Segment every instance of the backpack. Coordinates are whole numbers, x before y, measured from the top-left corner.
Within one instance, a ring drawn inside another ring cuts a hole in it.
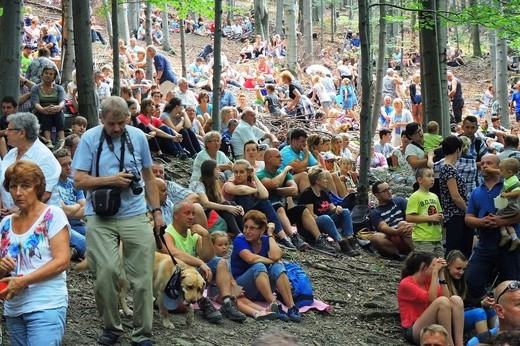
[[[313,289],[309,278],[305,272],[297,263],[287,262],[283,262],[287,275],[291,285],[291,291],[295,306],[299,308],[312,305],[314,300]],[[280,294],[278,294],[279,300],[285,304]]]

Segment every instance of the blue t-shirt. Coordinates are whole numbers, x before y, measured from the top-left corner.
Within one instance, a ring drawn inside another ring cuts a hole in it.
[[[495,207],[493,199],[499,195],[503,187],[503,182],[501,181],[495,185],[492,189],[488,191],[487,187],[483,184],[476,188],[471,194],[466,212],[466,214],[472,214],[478,218],[482,218],[486,216],[486,214],[496,214],[497,208]],[[501,238],[500,232],[496,231],[483,230],[478,230],[479,234],[479,241],[476,246],[480,248],[498,248]],[[515,225],[516,232],[520,237],[519,225]]]
[[[512,104],[514,101],[515,105],[515,112],[518,113],[520,112],[520,93],[519,91],[515,91],[512,96],[511,100]]]
[[[143,168],[150,168],[152,164],[152,160],[145,134],[140,129],[130,126],[125,126],[134,148],[134,156],[128,151],[128,146],[125,142],[124,168],[129,171],[137,172],[141,178],[139,184],[143,187],[143,180],[141,176],[141,172]],[[101,125],[88,130],[84,133],[78,146],[72,164],[73,169],[87,172],[92,176],[96,177],[96,163],[97,151],[100,137],[103,126]],[[106,140],[103,141],[102,150],[100,157],[99,172],[99,176],[111,176],[116,175],[119,171],[119,162],[121,151],[121,137],[116,138],[112,138],[114,149],[113,153],[109,148]],[[128,187],[121,190],[121,205],[118,212],[110,218],[116,218],[126,216],[134,216],[146,213],[147,211],[144,192],[139,195],[134,195],[130,188]],[[95,215],[92,204],[90,191],[86,197],[85,216]]]
[[[232,274],[235,279],[245,273],[252,265],[242,259],[238,254],[243,250],[248,250],[254,253],[252,245],[248,242],[243,234],[240,234],[234,239],[233,248],[230,259],[231,265]],[[257,255],[259,255],[267,258],[269,249],[269,237],[264,235],[261,236],[262,245],[260,251]]]
[[[282,161],[282,165],[281,167],[282,169],[288,165],[290,163],[295,160],[302,161],[305,159],[305,153],[302,149],[298,154],[290,147],[292,146],[288,145],[281,150]],[[308,167],[314,166],[318,164],[317,160],[314,157],[310,152],[309,154]]]
[[[67,178],[66,182],[57,181],[56,189],[60,198],[65,205],[73,205],[77,203],[81,200],[85,199],[83,191],[75,188],[73,184],[73,179]],[[75,226],[84,226],[80,219],[69,219],[72,228],[74,229]]]
[[[166,81],[170,81],[175,84],[177,84],[177,77],[176,75],[171,68],[170,62],[166,58],[166,57],[159,53],[156,53],[154,57],[154,65],[157,72],[163,71],[161,72],[163,72],[160,79],[160,83],[162,83]]]

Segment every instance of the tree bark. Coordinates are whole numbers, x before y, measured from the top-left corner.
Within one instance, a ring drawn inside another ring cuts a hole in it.
[[[0,53],[0,99],[6,96],[13,96],[17,101],[19,96],[20,74],[20,64],[21,56],[20,48],[22,33],[22,9],[23,1],[19,0],[13,0],[9,1],[5,1],[3,5],[2,26],[3,30],[0,31],[0,42],[1,46]]]
[[[447,98],[447,92],[446,88],[441,86],[440,77],[439,54],[437,34],[437,25],[435,15],[436,8],[435,4],[435,0],[423,0],[422,3],[425,10],[429,10],[432,12],[424,11],[419,12],[421,64],[421,84],[423,99],[424,118],[426,123],[429,121],[436,121],[441,125],[443,121],[441,100]]]
[[[286,58],[288,70],[295,76],[297,76],[298,69],[297,56],[297,48],[296,25],[296,14],[297,6],[293,0],[284,0],[284,10],[286,30],[287,48],[287,54]]]
[[[489,48],[491,67],[491,77],[492,75],[491,81],[493,88],[494,93],[493,100],[494,101],[496,100],[497,94],[496,95],[497,87],[496,79],[495,77],[497,73],[496,70],[497,70],[496,49],[495,43],[496,41],[496,34],[495,30],[489,29],[488,32]]]
[[[254,0],[254,5],[255,27],[255,34],[261,36],[263,40],[267,41],[269,38],[269,21],[268,12],[266,4],[266,0]]]
[[[172,48],[170,43],[169,28],[168,8],[168,4],[163,5],[165,6],[164,10],[162,12],[162,23],[163,43],[162,41],[163,50],[170,52]]]
[[[507,46],[505,38],[502,37],[502,30],[497,28],[496,37],[496,76],[495,78],[497,86],[496,91],[497,99],[499,103],[499,112],[498,114],[501,118],[502,126],[508,129],[510,124],[509,117],[509,112],[508,101],[509,97],[508,92],[509,91],[507,83]]]
[[[275,30],[275,34],[282,35],[283,33],[283,1],[278,0],[280,1],[276,1],[276,11]]]
[[[186,61],[186,41],[185,24],[185,20],[181,18],[180,23],[180,41],[181,49],[180,47],[181,57],[181,68],[182,72],[181,73],[184,78],[186,78],[187,74]]]
[[[74,60],[75,62],[74,39],[73,21],[72,10],[72,0],[63,0],[62,3],[63,32],[62,39],[62,68],[61,81],[62,85],[66,86],[72,80],[71,76],[73,71],[75,67]]]
[[[111,17],[107,0],[102,0],[103,10],[105,15],[106,21],[107,30],[108,34],[108,42],[113,42],[112,40],[113,34],[111,21]]]
[[[221,62],[222,38],[222,0],[215,0],[215,20],[214,43],[214,52],[213,75],[213,90],[212,101],[213,105],[212,116],[212,129],[220,133],[221,126],[220,111],[220,78],[222,69]]]
[[[373,100],[372,115],[372,122],[371,129],[372,133],[375,133],[379,118],[379,114],[380,108],[382,104],[382,81],[384,77],[386,70],[385,68],[386,45],[387,32],[386,31],[387,27],[386,22],[386,0],[380,0],[381,6],[379,6],[379,37],[378,54],[376,66],[376,72],[375,95]]]
[[[135,31],[138,29],[139,25],[139,1],[137,0],[128,0],[128,23],[130,35],[131,36],[132,36],[135,29]]]
[[[146,5],[145,14],[145,36],[146,44],[147,46],[152,45],[153,45],[152,34],[152,22],[151,17],[152,9],[152,5],[150,1],[147,1]],[[146,70],[146,78],[149,80],[154,80],[153,75],[153,60],[147,57]]]
[[[304,21],[303,35],[305,43],[305,52],[307,55],[312,57],[313,53],[313,42],[312,37],[313,33],[312,12],[312,0],[304,0],[304,7],[303,11],[304,15],[303,21]]]
[[[112,30],[113,34],[112,41],[112,51],[113,55],[112,59],[113,67],[113,83],[111,95],[115,96],[119,96],[120,92],[120,71],[119,48],[119,43],[118,45],[119,36],[118,36],[120,32],[118,11],[119,9],[118,4],[118,0],[112,0],[112,7],[111,5],[112,13]]]
[[[97,126],[99,122],[96,101],[94,85],[92,49],[91,34],[91,24],[89,12],[89,3],[86,1],[72,1],[73,21],[76,62],[77,69],[76,74],[78,94],[79,113],[87,119],[89,127]]]
[[[446,56],[447,36],[447,27],[441,23],[442,21],[438,15],[436,19],[437,25],[438,50],[440,85],[440,93],[443,97],[440,99],[442,112],[440,116],[443,122],[439,123],[440,129],[440,134],[444,136],[449,136],[451,132],[449,117],[449,99],[445,96],[447,91],[445,86],[448,84],[447,77],[447,60]],[[437,0],[437,10],[440,12],[446,10],[447,6],[446,0]],[[427,123],[426,121],[423,126]]]
[[[129,44],[130,32],[129,34],[128,15],[129,11],[128,10],[128,6],[126,3],[122,3],[118,1],[117,5],[117,9],[118,29],[118,38],[122,38],[125,43],[125,44]],[[111,16],[114,17],[114,15]]]
[[[478,56],[478,57],[482,56],[481,46],[480,41],[480,34],[479,25],[474,23],[471,27],[471,38],[473,50],[473,56]],[[469,7],[477,5],[477,0],[469,0],[469,4],[471,6]]]
[[[372,107],[371,103],[373,83],[372,82],[372,73],[370,53],[370,17],[368,4],[368,0],[358,0],[359,16],[359,35],[361,42],[360,53],[361,51],[361,84],[363,92],[362,97],[360,117],[360,133],[367,135],[360,136],[360,173],[357,197],[357,203],[366,205],[368,202],[368,191],[369,187],[368,178],[368,173],[370,166],[370,151],[372,144],[373,133],[371,132],[372,124]]]

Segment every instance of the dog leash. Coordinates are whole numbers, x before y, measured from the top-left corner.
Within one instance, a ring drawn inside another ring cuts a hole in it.
[[[178,263],[177,262],[172,254],[169,249],[167,245],[164,237],[166,226],[162,226],[160,229],[158,235],[155,231],[154,234],[154,236],[156,241],[156,245],[158,250],[161,250],[162,246],[163,243],[174,264],[175,265],[177,266]]]

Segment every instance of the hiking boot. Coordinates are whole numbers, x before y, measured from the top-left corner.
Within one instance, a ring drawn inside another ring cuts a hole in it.
[[[316,240],[314,246],[315,248],[319,250],[328,252],[332,253],[336,253],[336,249],[330,245],[326,239],[328,237],[325,235],[320,235]]]
[[[509,249],[509,251],[515,251],[520,245],[520,239],[516,238],[512,240],[512,243]]]
[[[357,251],[352,249],[347,239],[342,239],[342,240],[338,242],[342,252],[344,252],[348,256],[353,257],[358,256],[361,254]]]
[[[285,237],[285,238],[279,240],[279,246],[285,249],[292,250],[296,250],[296,248],[289,239],[290,238]]]
[[[296,306],[292,306],[294,307],[289,308],[287,312],[288,318],[289,316],[290,321],[297,322],[301,322],[301,316],[297,307]]]
[[[504,234],[506,235],[502,235],[501,238],[499,245],[500,247],[504,246],[510,241],[511,237],[509,234]]]
[[[98,337],[97,342],[98,344],[105,345],[114,345],[117,341],[119,337],[119,335],[113,332],[109,331],[104,331],[102,335]]]
[[[347,238],[349,244],[352,249],[355,250],[358,248],[358,244],[355,238],[353,237],[349,237],[351,238]]]
[[[222,316],[221,312],[218,311],[207,297],[203,297],[198,303],[201,310],[203,314],[205,319],[212,323],[216,323],[221,320]]]
[[[271,312],[275,312],[277,314],[279,319],[285,322],[287,322],[289,321],[289,317],[285,311],[283,309],[281,305],[279,305],[275,302],[274,302],[270,304],[270,310]]]
[[[225,317],[233,321],[238,322],[243,322],[247,319],[246,315],[239,311],[234,297],[231,297],[227,302],[223,303],[220,309],[220,313]]]
[[[304,241],[298,233],[293,233],[295,234],[291,235],[290,239],[292,243],[299,251],[303,251],[309,248],[311,246],[306,242]]]

